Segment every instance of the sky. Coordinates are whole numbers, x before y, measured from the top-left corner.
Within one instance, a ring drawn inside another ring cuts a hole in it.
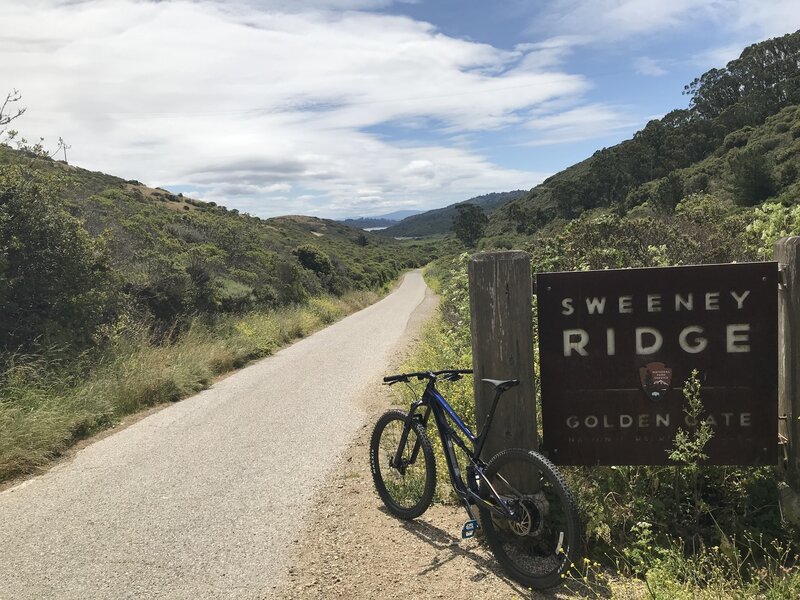
[[[722,67],[747,45],[800,29],[800,1],[789,0],[241,0],[0,0],[0,94],[18,89],[27,112],[12,125],[29,140],[45,137],[45,146],[55,151],[59,136],[65,140],[70,164],[135,180],[263,217],[300,213],[328,218],[381,215],[395,210],[436,208],[486,193],[531,188],[550,175],[627,138],[651,120],[690,103],[682,88],[711,67]]]

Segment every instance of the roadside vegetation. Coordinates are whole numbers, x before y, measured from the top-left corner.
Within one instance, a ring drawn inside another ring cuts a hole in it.
[[[425,264],[439,251],[428,243],[398,242],[322,219],[292,216],[265,220],[105,174],[87,171],[50,158],[41,142],[32,145],[11,130],[2,138],[2,128],[24,112],[12,107],[21,100],[19,94],[10,94],[0,125],[0,189],[0,481],[38,469],[78,440],[118,422],[122,416],[162,402],[178,400],[207,386],[215,378],[376,300],[404,270]]]
[[[575,593],[590,597],[709,598],[794,598],[800,596],[800,531],[782,520],[778,499],[779,472],[773,467],[747,468],[702,466],[703,449],[713,431],[701,427],[675,437],[672,459],[676,466],[652,467],[572,467],[563,469],[578,502],[585,527],[583,543],[587,560],[573,569],[568,581]],[[580,219],[569,224],[544,247],[534,243],[525,247],[532,255],[534,272],[563,268],[580,269],[704,262],[713,243],[691,244],[692,235],[679,236],[666,245],[654,245],[647,232],[654,226],[666,227],[666,220],[641,222],[638,218],[597,216]],[[471,360],[467,266],[469,254],[438,259],[427,269],[427,279],[442,297],[437,318],[427,325],[420,345],[405,367],[409,370],[469,367]],[[800,231],[794,208],[776,204],[748,210],[748,223],[723,251],[715,247],[712,260],[757,259],[787,227]],[[700,220],[669,220],[678,232],[700,226],[711,241],[745,217],[738,213],[721,218],[717,207]],[[444,394],[473,430],[475,423],[472,382],[469,378],[453,384],[442,383]],[[702,391],[696,379],[689,379],[685,391],[688,409],[703,423]],[[449,482],[442,468],[437,488],[440,501],[450,502]],[[439,464],[445,464],[440,448],[436,448]],[[679,212],[693,205],[696,199],[689,199]],[[537,412],[541,414],[541,398],[537,398]],[[688,256],[687,244],[697,253]],[[534,369],[538,380],[538,357]]]
[[[209,386],[215,377],[272,353],[281,347],[374,302],[381,295],[374,291],[355,291],[339,297],[321,296],[310,299],[306,304],[280,308],[273,311],[228,315],[211,322],[201,318],[192,319],[175,338],[158,334],[142,324],[134,322],[119,323],[102,348],[63,358],[55,354],[8,354],[4,356],[4,371],[0,379],[0,482],[16,475],[35,471],[62,453],[77,441],[100,430],[117,425],[124,416],[161,403],[177,401]]]

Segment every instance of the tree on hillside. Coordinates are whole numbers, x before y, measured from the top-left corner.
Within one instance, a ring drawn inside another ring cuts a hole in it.
[[[684,188],[680,177],[676,172],[671,172],[667,177],[660,179],[656,185],[652,200],[656,207],[660,210],[667,213],[672,212],[683,197],[684,193]]]
[[[747,206],[752,206],[760,203],[774,194],[775,190],[775,183],[772,173],[772,167],[762,148],[749,146],[745,148],[733,150],[728,157],[728,163],[732,176],[734,190],[738,203]]]
[[[0,108],[0,136],[5,132],[5,128],[10,122],[24,114],[26,108],[18,108],[15,110],[12,105],[13,105],[21,100],[21,95],[17,90],[13,90],[8,93]]]
[[[466,203],[457,206],[457,214],[454,218],[452,226],[452,230],[458,239],[467,247],[474,247],[479,239],[483,236],[486,226],[488,222],[488,218],[482,209],[477,205]]]
[[[36,177],[18,167],[2,167],[0,175],[0,350],[28,350],[36,346],[82,347],[89,344],[98,326],[113,319],[120,300],[115,278],[104,250],[103,240],[93,240],[79,221],[68,213],[58,195],[58,188],[51,178]]]
[[[747,47],[738,58],[731,61],[723,69],[712,69],[687,85],[684,92],[692,97],[691,106],[693,112],[702,118],[709,119],[727,115],[730,126],[734,129],[750,123],[759,123],[767,116],[776,112],[780,107],[800,102],[800,31],[770,39]]]
[[[329,257],[327,254],[312,244],[305,244],[296,248],[293,253],[297,258],[299,263],[305,268],[319,275],[323,275],[330,274],[333,270],[333,266]]]

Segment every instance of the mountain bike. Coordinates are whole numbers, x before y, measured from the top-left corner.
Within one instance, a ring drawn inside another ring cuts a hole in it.
[[[436,458],[427,430],[431,414],[438,430],[444,455],[453,489],[464,505],[469,517],[462,529],[462,538],[470,538],[481,528],[493,554],[509,576],[528,587],[542,589],[557,585],[574,560],[579,541],[580,525],[575,503],[563,477],[551,462],[535,451],[519,449],[504,450],[487,461],[482,460],[481,455],[501,394],[519,384],[518,380],[481,380],[494,387],[495,394],[492,405],[479,434],[474,435],[435,387],[437,380],[455,381],[473,372],[462,368],[439,371],[406,373],[384,377],[385,384],[408,383],[413,379],[427,380],[421,398],[411,403],[410,410],[389,410],[378,419],[370,440],[370,463],[376,489],[389,512],[402,519],[412,519],[422,515],[432,502],[436,483]],[[459,447],[466,457],[464,477],[454,448]],[[477,507],[478,519],[472,507]]]

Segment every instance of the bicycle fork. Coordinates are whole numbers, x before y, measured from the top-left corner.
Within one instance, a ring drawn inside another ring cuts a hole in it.
[[[415,420],[417,420],[424,426],[427,422],[430,411],[430,406],[423,417],[419,417],[417,410],[422,403],[416,401],[412,405],[406,418],[398,447],[396,452],[390,463],[390,465],[404,475],[407,466],[414,463],[418,456],[421,445],[421,441],[419,437],[416,438],[411,454],[408,460],[404,461],[403,456],[408,440],[409,433]]]

